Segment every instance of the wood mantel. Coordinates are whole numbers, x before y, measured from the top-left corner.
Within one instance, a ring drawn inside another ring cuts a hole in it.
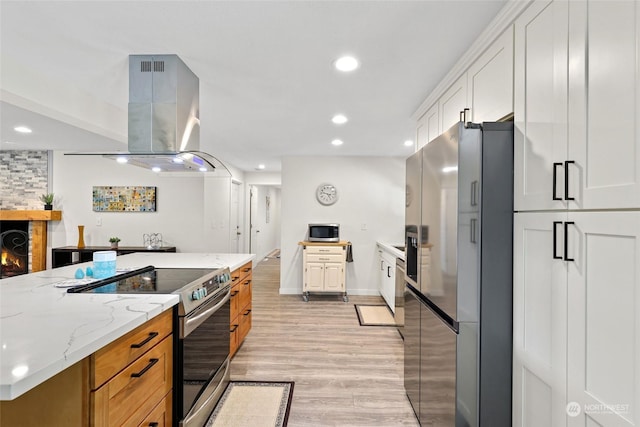
[[[62,211],[44,210],[0,210],[0,220],[33,221],[42,221],[61,220],[62,215]]]
[[[62,211],[36,210],[0,210],[0,220],[7,221],[32,221],[31,234],[31,252],[32,256],[31,267],[31,272],[41,271],[46,269],[47,237],[47,221],[59,221],[62,217]]]

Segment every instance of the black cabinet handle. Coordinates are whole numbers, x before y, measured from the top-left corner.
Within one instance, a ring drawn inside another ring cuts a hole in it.
[[[159,335],[159,333],[157,332],[151,332],[148,337],[141,342],[136,344],[131,344],[130,348],[140,348],[142,347],[153,339]]]
[[[558,166],[562,166],[562,163],[553,163],[553,173],[552,178],[553,176],[552,183],[553,187],[552,194],[552,199],[555,200],[562,200],[562,198],[557,196],[556,190],[557,182],[557,168]],[[565,181],[565,186],[566,184],[566,179]]]
[[[147,425],[150,427],[158,427],[159,425],[159,423],[157,422],[152,422]]]
[[[248,286],[251,282],[251,280],[249,280],[245,282],[244,285],[244,286]]]
[[[234,324],[230,330],[230,334],[231,333],[235,332],[238,327],[239,326]]]
[[[569,221],[564,223],[564,260],[567,261],[575,261],[575,259],[573,258],[569,258],[568,253],[568,226],[576,223],[572,222]]]
[[[147,366],[144,367],[141,371],[136,373],[132,373],[131,376],[133,378],[138,378],[145,374],[145,373],[159,361],[160,360],[156,358],[152,358]]]
[[[248,316],[251,312],[251,310],[246,310],[248,311],[244,313],[244,316]]]
[[[563,259],[563,257],[557,255],[557,249],[556,245],[557,239],[557,225],[563,224],[562,223],[562,221],[554,221],[553,224],[553,259]],[[566,248],[566,244],[565,242],[565,246]]]
[[[244,269],[243,268],[243,272],[247,273],[247,272],[251,271],[251,267],[249,267]]]
[[[389,278],[391,277],[390,272],[390,266],[388,266],[387,269],[387,277]]]
[[[230,295],[231,298],[235,297],[235,296],[240,292],[236,290],[236,291],[231,292]]]
[[[564,200],[575,200],[575,198],[573,197],[569,197],[569,164],[575,164],[575,161],[566,161],[565,160],[564,165],[565,186],[564,193],[565,193]]]
[[[478,198],[477,196],[478,182],[479,181],[475,180],[471,182],[471,191],[470,200],[471,206],[477,206],[477,202]]]

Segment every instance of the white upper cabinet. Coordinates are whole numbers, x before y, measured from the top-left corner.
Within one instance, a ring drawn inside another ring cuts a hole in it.
[[[417,151],[440,134],[439,123],[439,117],[438,104],[436,103],[423,115],[418,120],[416,133]]]
[[[480,123],[486,121],[497,121],[513,112],[513,29],[511,25],[468,70],[468,95],[470,114],[467,119],[475,123]]]
[[[464,73],[439,99],[440,133],[444,132],[460,121],[460,112],[467,108],[468,108],[467,95],[467,73]]]
[[[529,210],[566,209],[565,192],[562,185],[567,157],[567,51],[568,29],[568,1],[534,2],[515,22],[514,105],[515,120],[514,151],[514,205],[516,211]]]
[[[569,209],[597,209],[640,208],[640,131],[638,127],[640,116],[640,23],[640,5],[637,1],[625,0],[620,1],[582,1],[569,3],[570,18],[569,51],[569,149],[567,160],[576,162],[569,164],[570,195],[576,201],[570,201]]]

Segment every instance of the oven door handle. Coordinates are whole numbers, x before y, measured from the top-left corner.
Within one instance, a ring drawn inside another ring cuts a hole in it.
[[[202,310],[196,314],[192,316],[186,316],[182,326],[181,331],[180,338],[182,339],[189,335],[190,333],[203,323],[211,316],[221,307],[230,300],[230,292],[227,291],[223,299],[219,302],[212,306]],[[207,307],[206,305],[203,307]]]

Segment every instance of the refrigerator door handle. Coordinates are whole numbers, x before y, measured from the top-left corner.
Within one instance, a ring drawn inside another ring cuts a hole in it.
[[[564,223],[564,260],[567,261],[575,261],[575,259],[573,258],[569,258],[568,253],[568,226],[570,225],[574,225],[575,223],[571,221],[568,221]]]
[[[471,182],[470,201],[471,206],[477,206],[477,201],[478,199],[477,194],[478,186],[478,182],[479,181],[475,180]]]
[[[552,199],[555,200],[562,200],[562,198],[557,196],[556,188],[557,186],[557,168],[558,166],[562,166],[562,163],[553,163],[553,168],[552,183],[553,187],[552,192]],[[565,180],[565,185],[566,183],[566,178]]]
[[[553,224],[553,238],[552,236],[553,242],[553,259],[563,259],[563,257],[558,255],[557,254],[557,246],[556,248],[557,240],[557,225],[559,225],[563,223],[562,221],[554,221]],[[565,241],[565,249],[566,247],[566,239]],[[566,231],[565,234],[566,236]]]

